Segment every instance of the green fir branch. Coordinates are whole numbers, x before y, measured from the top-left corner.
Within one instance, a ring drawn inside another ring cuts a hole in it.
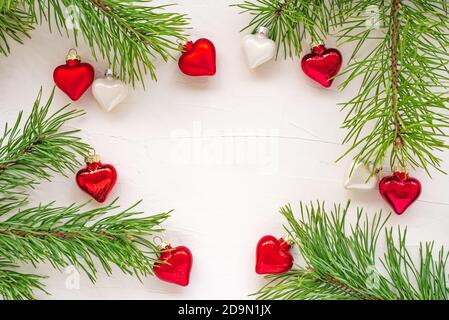
[[[93,55],[96,60],[107,60],[114,72],[118,73],[120,78],[135,85],[136,81],[143,83],[145,75],[149,73],[152,79],[156,79],[154,60],[159,57],[166,61],[173,57],[172,52],[179,50],[178,40],[184,40],[188,22],[185,15],[165,11],[171,5],[153,5],[151,0],[126,1],[104,0],[9,0],[11,6],[5,6],[1,11],[5,16],[0,15],[0,52],[7,56],[9,52],[9,38],[21,42],[21,35],[27,35],[32,25],[47,22],[50,32],[55,28],[59,33],[72,38],[77,46],[80,35],[91,49]]]
[[[61,127],[68,121],[84,114],[81,110],[69,110],[67,105],[53,113],[49,113],[54,94],[54,90],[47,101],[41,107],[42,91],[40,91],[29,116],[23,124],[23,115],[21,111],[13,126],[6,124],[0,140],[0,195],[4,196],[7,201],[18,195],[26,195],[25,189],[34,187],[43,180],[49,180],[54,172],[65,175],[66,171],[73,172],[79,167],[80,163],[77,158],[86,156],[91,148],[76,136],[79,130],[60,131]]]
[[[291,238],[295,243],[305,261],[305,266],[301,266],[285,274],[269,276],[270,282],[254,294],[258,299],[280,299],[297,300],[322,299],[345,300],[422,300],[426,299],[447,300],[449,296],[447,265],[448,254],[442,247],[435,256],[434,243],[421,243],[418,262],[414,260],[406,245],[406,230],[399,229],[395,232],[386,226],[389,217],[383,217],[381,212],[370,217],[361,209],[357,209],[357,218],[354,224],[348,225],[347,216],[350,208],[349,203],[345,206],[336,205],[328,211],[322,203],[305,205],[301,202],[299,215],[295,216],[289,204],[281,209],[281,213],[287,220],[288,224],[286,228]],[[378,255],[379,240],[384,233],[387,249],[383,256]]]

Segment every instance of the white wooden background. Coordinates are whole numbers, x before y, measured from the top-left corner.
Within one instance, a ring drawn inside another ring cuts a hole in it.
[[[84,118],[70,122],[70,126],[83,129],[82,135],[103,157],[104,162],[115,164],[120,178],[109,199],[119,196],[123,207],[144,198],[141,208],[148,214],[175,209],[173,217],[163,225],[169,230],[163,235],[175,245],[182,244],[191,248],[194,260],[190,286],[184,288],[161,282],[155,278],[144,279],[143,283],[117,272],[109,278],[102,273],[95,287],[83,275],[79,289],[66,286],[72,273],[57,272],[44,264],[35,271],[29,265],[22,270],[49,275],[45,282],[52,296],[38,294],[38,298],[81,299],[155,299],[246,298],[266,282],[254,272],[255,244],[263,234],[283,235],[282,219],[278,212],[279,207],[289,202],[296,207],[300,200],[308,201],[319,199],[327,201],[328,205],[352,199],[354,205],[361,205],[371,211],[387,208],[376,191],[369,193],[347,192],[342,185],[349,162],[348,158],[337,164],[335,160],[346,149],[340,143],[345,133],[340,127],[344,114],[340,113],[336,103],[349,100],[358,84],[342,93],[335,89],[324,90],[309,81],[301,72],[298,59],[270,63],[254,72],[248,70],[240,49],[240,29],[248,20],[248,16],[238,14],[238,9],[229,7],[233,1],[178,0],[179,5],[172,9],[189,14],[194,38],[207,37],[216,44],[218,58],[218,72],[216,78],[194,79],[180,75],[176,62],[158,63],[158,82],[148,82],[148,90],[136,89],[125,103],[108,115],[98,107],[89,91],[72,107],[85,109],[88,114]],[[53,86],[52,71],[57,65],[63,64],[66,52],[74,43],[56,34],[50,34],[44,26],[33,32],[31,40],[25,40],[25,46],[13,44],[11,56],[0,59],[1,122],[13,121],[20,109],[29,112],[40,87],[47,98]],[[437,174],[431,179],[422,172],[416,172],[424,186],[421,198],[404,216],[391,218],[391,225],[409,226],[409,244],[412,248],[421,240],[434,240],[439,244],[449,244],[449,201],[447,197],[449,177]],[[43,183],[30,197],[34,203],[56,200],[61,204],[88,200],[71,179],[58,176],[50,183]],[[79,50],[84,60],[93,63],[99,77],[107,66],[104,62],[94,62],[87,47],[81,46]],[[59,107],[70,101],[58,90],[53,108]],[[441,155],[448,170],[449,153]],[[343,55],[348,57],[352,48],[342,48]],[[336,42],[330,37],[328,45],[333,46]]]

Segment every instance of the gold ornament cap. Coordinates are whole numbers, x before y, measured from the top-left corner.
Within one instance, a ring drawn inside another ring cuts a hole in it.
[[[179,39],[179,37],[176,41],[178,45],[178,47],[181,52],[185,52],[186,50],[185,51],[186,46],[190,41],[182,39]]]
[[[169,246],[171,246],[171,245],[167,240],[166,242],[165,240],[161,242],[158,246],[160,250],[162,250]]]
[[[66,56],[66,61],[73,60],[81,60],[81,56],[78,54],[76,49],[72,48],[68,51],[68,54]]]
[[[93,154],[89,154],[89,155],[85,157],[85,162],[88,163],[100,162],[101,160],[101,156],[99,154],[95,154],[95,153]]]
[[[288,234],[284,234],[281,239],[283,239],[289,246],[293,246],[295,244],[295,240],[294,239],[291,235],[292,234],[286,233]]]
[[[164,249],[168,246],[171,246],[170,242],[167,241],[158,236],[154,236],[156,237],[153,237],[153,241],[155,245],[156,245],[159,250],[163,250]]]

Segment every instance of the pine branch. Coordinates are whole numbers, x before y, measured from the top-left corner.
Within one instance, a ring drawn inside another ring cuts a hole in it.
[[[101,217],[118,208],[114,202],[107,206],[88,210],[84,209],[85,205],[79,205],[73,204],[67,207],[55,207],[52,203],[22,210],[5,220],[0,222],[0,257],[15,263],[30,263],[34,265],[45,262],[50,262],[53,267],[60,269],[72,265],[83,270],[88,276],[92,282],[96,281],[98,269],[94,261],[94,257],[98,260],[104,271],[110,276],[113,264],[123,272],[140,278],[152,274],[152,266],[159,250],[147,237],[162,230],[159,226],[170,214],[164,213],[146,217],[137,217],[143,213],[134,211],[137,204],[115,215],[102,218]]]
[[[0,37],[3,33],[10,37],[3,37],[2,54],[9,54],[8,38],[20,41],[20,35],[26,34],[30,27],[30,21],[34,24],[41,24],[46,20],[50,30],[54,27],[62,34],[68,37],[73,37],[76,44],[80,35],[90,47],[95,60],[106,59],[111,66],[114,72],[119,74],[120,78],[135,85],[136,81],[144,83],[144,77],[148,72],[155,81],[156,77],[153,59],[160,57],[165,61],[173,57],[172,52],[180,49],[176,41],[185,39],[184,32],[187,26],[187,19],[185,15],[164,11],[171,5],[151,5],[151,0],[126,1],[106,0],[18,0],[9,2],[21,12],[14,15],[14,21],[18,21],[28,27],[24,31],[12,28],[16,32],[8,32],[13,23],[0,17]]]
[[[390,0],[386,1],[362,0],[303,1],[299,0],[249,0],[235,6],[254,17],[245,29],[255,30],[258,26],[267,26],[271,31],[271,37],[278,43],[278,54],[281,47],[287,57],[301,54],[303,40],[322,42],[332,29],[338,29],[340,44],[353,43],[354,49],[349,66],[341,75],[347,75],[340,88],[345,88],[356,79],[360,79],[361,83],[358,95],[342,106],[347,114],[343,125],[348,131],[343,143],[350,145],[341,158],[351,154],[356,163],[370,164],[373,169],[372,174],[388,160],[391,170],[424,168],[429,175],[431,167],[441,171],[441,160],[437,154],[449,148],[445,140],[449,124],[448,107],[449,67],[449,31],[448,6],[446,0]],[[371,18],[368,13],[373,7],[378,9],[378,19],[372,26],[367,25]],[[360,56],[363,48],[370,48],[367,54]],[[376,22],[382,26],[379,31]]]
[[[348,17],[340,34],[341,42],[355,42],[356,48],[346,72],[347,78],[340,88],[346,88],[355,78],[361,78],[362,84],[357,96],[343,105],[347,113],[343,127],[349,130],[344,142],[352,144],[343,156],[353,154],[354,161],[362,163],[373,163],[373,171],[382,166],[388,157],[391,168],[424,168],[429,174],[432,167],[441,171],[441,159],[435,154],[449,148],[445,141],[449,119],[447,114],[449,98],[447,91],[449,84],[448,68],[449,58],[449,38],[447,37],[449,28],[447,5],[444,0],[425,1],[421,0],[391,0],[378,8],[382,26],[381,30],[366,27],[364,15],[367,7],[376,4],[370,0],[349,1],[339,0],[341,6],[347,8],[342,14]],[[375,46],[365,57],[357,57],[362,47]]]
[[[267,276],[267,279],[272,279],[269,283],[260,289],[255,295],[258,299],[269,300],[275,300],[279,299],[288,300],[357,300],[362,298],[357,293],[346,287],[334,281],[323,281],[322,277],[311,270],[302,268],[283,274],[275,276]]]
[[[25,188],[34,188],[41,180],[49,180],[54,172],[65,175],[66,170],[72,172],[78,168],[80,164],[76,157],[87,155],[90,150],[89,146],[83,142],[75,135],[80,130],[59,131],[65,122],[85,114],[81,110],[67,110],[68,105],[50,115],[50,108],[53,98],[54,90],[46,103],[41,106],[42,91],[40,91],[29,116],[21,129],[23,113],[20,113],[14,125],[10,127],[6,123],[3,135],[0,139],[0,192],[5,198],[0,200],[0,205],[6,200],[15,201],[17,195],[25,195]]]
[[[33,291],[39,291],[46,292],[41,282],[42,277],[34,275],[21,273],[11,270],[18,267],[0,258],[0,296],[5,300],[31,300],[34,298]]]
[[[31,113],[20,130],[22,114],[20,114],[14,126],[10,128],[6,125],[3,137],[0,141],[0,194],[5,197],[0,202],[0,296],[6,299],[32,299],[34,290],[44,291],[40,276],[23,274],[14,270],[19,263],[39,264],[47,262],[59,270],[70,265],[84,271],[92,282],[96,282],[99,266],[110,276],[113,265],[125,273],[140,278],[152,274],[152,266],[160,249],[147,238],[155,233],[162,231],[160,224],[168,218],[170,212],[146,217],[138,216],[143,213],[135,211],[137,204],[114,215],[109,215],[118,208],[114,202],[106,206],[93,209],[86,209],[86,204],[75,204],[65,207],[57,207],[52,203],[24,209],[27,202],[27,198],[19,199],[17,195],[24,196],[27,188],[32,188],[43,179],[50,180],[52,172],[64,173],[76,169],[78,165],[77,156],[87,154],[91,148],[74,135],[79,131],[60,131],[61,127],[67,121],[82,115],[81,111],[66,111],[67,106],[53,114],[49,114],[53,93],[45,106],[40,106],[41,93],[40,92]]]
[[[278,45],[278,56],[281,49],[283,50],[285,57],[290,57],[299,56],[302,51],[302,41],[307,40],[311,43],[319,42],[323,43],[332,25],[336,23],[337,16],[325,0],[253,0],[243,2],[234,6],[240,8],[242,13],[248,13],[253,17],[249,24],[240,31],[250,29],[254,32],[260,26],[267,27],[270,31],[270,36]]]
[[[392,7],[391,30],[391,88],[392,92],[391,103],[391,107],[393,111],[393,121],[395,133],[395,140],[394,147],[401,149],[403,144],[403,140],[401,134],[402,129],[401,122],[401,117],[399,113],[398,99],[399,89],[399,70],[398,66],[399,44],[399,30],[398,32],[399,24],[400,0],[393,0]]]
[[[10,49],[8,39],[12,39],[17,42],[22,43],[22,37],[29,37],[28,32],[33,29],[32,24],[32,20],[19,4],[16,0],[12,0],[0,2],[0,54],[5,55],[9,55]]]
[[[289,204],[281,209],[281,213],[288,221],[287,231],[295,242],[307,265],[282,275],[269,276],[270,282],[254,295],[260,299],[328,299],[345,300],[349,299],[378,300],[389,300],[406,299],[415,300],[430,299],[445,300],[449,299],[449,289],[447,285],[447,265],[448,253],[442,248],[435,257],[433,243],[421,244],[419,261],[414,261],[406,246],[406,232],[399,229],[397,233],[385,226],[388,220],[380,213],[374,215],[370,220],[363,210],[358,209],[356,222],[347,229],[347,216],[349,209],[349,203],[344,207],[339,205],[328,211],[321,203],[307,205],[300,204],[300,216],[296,218]],[[379,236],[385,232],[387,249],[382,258],[377,255]],[[376,270],[382,266],[384,272]]]

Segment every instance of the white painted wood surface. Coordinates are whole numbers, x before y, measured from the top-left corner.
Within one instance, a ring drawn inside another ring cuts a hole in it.
[[[344,179],[350,159],[334,162],[346,149],[340,143],[346,131],[339,128],[344,116],[335,104],[348,100],[354,93],[357,83],[343,93],[335,89],[324,90],[309,81],[301,72],[298,59],[272,62],[254,71],[248,69],[240,48],[240,29],[248,20],[248,16],[238,14],[238,10],[228,6],[235,1],[180,0],[174,10],[187,13],[191,18],[193,38],[207,37],[216,44],[218,59],[218,73],[214,79],[194,79],[181,75],[174,60],[168,63],[157,62],[158,82],[148,82],[147,92],[139,88],[132,92],[127,101],[108,114],[98,107],[89,91],[73,107],[87,109],[88,115],[69,124],[83,130],[82,135],[103,157],[104,162],[115,164],[120,178],[110,198],[120,196],[120,203],[125,206],[144,198],[141,208],[148,214],[175,209],[172,218],[163,225],[168,229],[164,236],[174,244],[188,245],[195,256],[190,287],[183,288],[161,282],[154,278],[144,279],[143,283],[117,272],[110,279],[102,273],[96,286],[81,276],[79,289],[66,288],[71,273],[58,272],[43,264],[35,272],[31,266],[24,266],[22,270],[49,275],[45,282],[52,297],[39,294],[38,298],[81,299],[155,299],[246,298],[266,282],[254,272],[255,245],[263,234],[283,235],[282,219],[278,212],[279,207],[289,202],[295,206],[301,201],[326,200],[328,205],[352,199],[354,205],[361,205],[373,212],[380,209],[389,210],[376,192],[360,193],[343,189]],[[57,34],[49,34],[44,26],[33,32],[31,40],[25,40],[25,46],[13,44],[11,56],[0,59],[1,122],[13,121],[21,108],[28,113],[41,85],[47,98],[53,86],[52,70],[64,61],[64,56],[73,43]],[[409,245],[413,247],[421,240],[434,240],[439,244],[449,244],[449,177],[436,173],[432,180],[420,171],[412,174],[421,179],[424,189],[420,200],[402,217],[393,216],[390,225],[409,226]],[[58,176],[50,183],[44,183],[30,196],[34,203],[56,200],[61,204],[88,200],[71,179]],[[99,77],[108,65],[92,60],[88,47],[78,48],[84,60],[93,63]],[[57,91],[54,109],[69,102],[67,97]],[[449,153],[441,155],[448,170]],[[352,48],[341,48],[347,58]],[[336,42],[330,38],[327,45],[334,46]]]

